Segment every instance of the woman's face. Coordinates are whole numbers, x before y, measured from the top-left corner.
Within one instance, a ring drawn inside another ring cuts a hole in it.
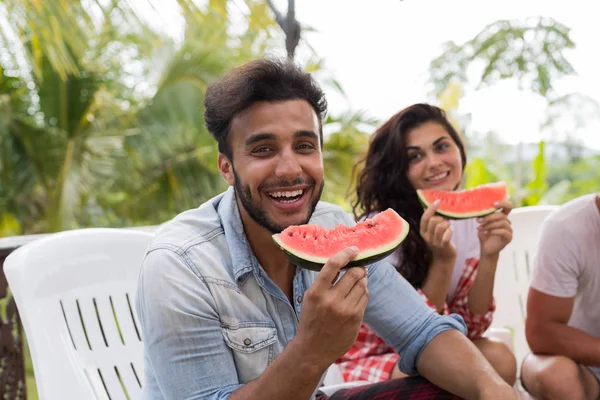
[[[447,191],[454,190],[462,178],[462,165],[460,149],[443,126],[435,122],[427,122],[410,131],[406,136],[406,148],[408,159],[408,170],[407,177],[414,189],[435,189]]]

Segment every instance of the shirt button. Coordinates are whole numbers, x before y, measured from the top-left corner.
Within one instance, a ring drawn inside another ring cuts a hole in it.
[[[300,303],[302,303],[303,299],[303,298],[302,296],[298,296],[297,298],[297,302]]]
[[[247,338],[244,340],[244,344],[247,346],[248,346],[252,343],[251,339]]]

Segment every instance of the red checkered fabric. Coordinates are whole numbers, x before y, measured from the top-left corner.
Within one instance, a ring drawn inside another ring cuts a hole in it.
[[[443,390],[421,377],[411,377],[391,380],[383,382],[345,389],[338,390],[329,397],[321,394],[317,396],[317,400],[336,400],[340,399],[349,400],[390,400],[394,399],[415,400],[459,400],[462,399],[448,392]]]
[[[388,380],[393,369],[399,360],[399,355],[379,337],[376,333],[363,323],[359,331],[357,339],[354,344],[345,355],[336,361],[345,382],[360,380],[372,382],[379,382]],[[480,337],[491,325],[495,308],[495,301],[493,301],[491,308],[486,314],[480,315],[472,313],[468,306],[468,299],[470,291],[475,279],[479,262],[478,258],[471,258],[467,260],[457,287],[456,295],[450,302],[445,304],[442,314],[447,315],[454,313],[461,315],[465,321],[467,329],[467,335],[471,340]],[[433,309],[437,308],[420,289],[418,292],[423,298],[427,305]]]

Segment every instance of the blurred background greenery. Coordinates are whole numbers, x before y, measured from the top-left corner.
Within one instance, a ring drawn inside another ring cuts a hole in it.
[[[156,6],[156,0],[102,1],[81,0],[59,1],[5,0],[0,7],[7,17],[0,25],[0,236],[56,231],[87,226],[126,226],[160,224],[182,210],[194,207],[225,188],[216,168],[216,146],[203,124],[203,98],[206,87],[230,67],[282,48],[322,83],[344,95],[342,87],[323,66],[324,60],[302,36],[293,11],[294,0],[289,0],[288,12],[282,12],[268,0],[209,0],[200,6],[192,0],[172,0],[173,6],[179,8],[186,28],[182,39],[178,42],[148,22],[139,10]],[[446,42],[440,55],[430,63],[431,100],[448,110],[468,141],[470,159],[465,183],[467,187],[501,179],[508,181],[515,204],[561,203],[582,193],[598,190],[600,179],[600,156],[587,150],[576,138],[576,131],[600,115],[595,101],[579,93],[558,96],[553,89],[556,79],[575,73],[564,52],[574,47],[569,28],[550,18],[498,21],[482,28],[476,36],[463,43]],[[483,135],[469,130],[469,115],[457,115],[463,84],[487,86],[512,78],[547,101],[547,119],[539,129],[550,132],[559,125],[568,131],[567,140],[516,146],[506,144],[493,131]],[[328,117],[325,125],[326,139],[324,153],[328,185],[323,198],[347,207],[352,165],[366,148],[368,136],[379,122],[359,110],[348,110]],[[478,65],[481,73],[467,74],[472,65]]]
[[[178,41],[148,21],[141,10],[157,8],[159,0],[5,0],[0,2],[0,237],[94,226],[120,227],[159,224],[186,209],[195,207],[226,188],[216,169],[217,148],[203,122],[203,98],[207,86],[231,67],[275,51],[293,58],[307,70],[313,72],[321,84],[344,96],[343,87],[324,66],[325,55],[318,55],[301,33],[312,30],[295,20],[294,0],[287,0],[287,9],[279,9],[269,0],[161,0],[161,6],[170,1],[182,18],[185,32]],[[502,20],[483,27],[477,35],[463,43],[447,42],[427,70],[431,87],[431,100],[445,108],[466,139],[469,155],[465,184],[466,188],[498,180],[507,181],[515,205],[559,204],[582,194],[600,190],[600,154],[585,147],[576,133],[600,117],[600,108],[594,100],[580,93],[558,94],[555,89],[556,81],[575,72],[566,55],[575,46],[568,27],[555,20],[542,17],[522,20]],[[470,129],[470,116],[458,112],[465,84],[483,88],[509,79],[518,81],[521,87],[542,97],[547,105],[546,118],[539,128],[547,139],[538,143],[507,145],[496,132],[479,133]],[[349,109],[326,118],[324,152],[326,179],[325,199],[349,209],[348,193],[353,165],[366,149],[369,135],[380,122],[360,110]],[[34,384],[29,363],[29,385]],[[35,390],[29,390],[30,398],[35,398]]]

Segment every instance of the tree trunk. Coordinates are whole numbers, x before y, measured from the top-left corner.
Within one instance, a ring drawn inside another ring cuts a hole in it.
[[[287,15],[284,17],[282,13],[277,9],[272,0],[267,0],[269,6],[275,15],[276,21],[283,31],[286,37],[285,44],[287,56],[290,60],[294,60],[295,52],[300,40],[301,34],[301,27],[295,16],[295,0],[288,0],[288,4]]]

